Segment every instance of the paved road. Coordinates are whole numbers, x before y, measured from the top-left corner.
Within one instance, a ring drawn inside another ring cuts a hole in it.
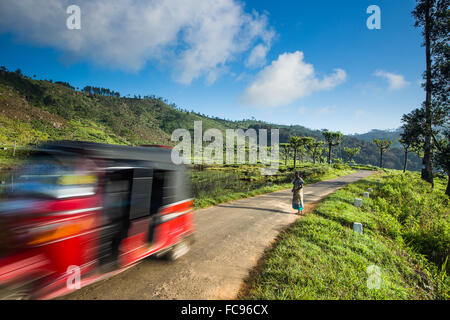
[[[84,288],[64,297],[64,299],[201,299],[234,299],[249,271],[255,266],[259,258],[280,232],[295,221],[299,217],[291,207],[292,192],[285,190],[251,198],[239,200],[201,210],[195,211],[194,220],[197,229],[196,240],[190,252],[175,263],[156,259],[148,259],[116,276]],[[347,184],[369,176],[371,172],[359,171],[350,175],[305,186],[304,195],[306,207]]]

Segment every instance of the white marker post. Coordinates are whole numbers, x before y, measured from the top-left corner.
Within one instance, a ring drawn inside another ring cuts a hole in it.
[[[355,222],[354,221],[353,227],[353,231],[359,234],[363,234],[363,227],[361,223]]]

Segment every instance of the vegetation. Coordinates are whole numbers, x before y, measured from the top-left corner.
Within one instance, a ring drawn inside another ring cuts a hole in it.
[[[450,141],[449,143],[450,135],[450,128],[448,128],[443,132],[444,138],[440,140],[435,140],[436,149],[437,149],[434,155],[434,160],[437,168],[443,170],[446,174],[448,179],[447,183],[446,194],[450,197]]]
[[[399,141],[403,147],[404,151],[404,163],[403,172],[406,172],[408,161],[408,154],[411,149],[414,150],[421,150],[415,144],[415,140],[413,136],[414,134],[414,129],[410,124],[406,124],[402,126],[403,131],[402,131],[400,136]]]
[[[282,151],[283,157],[284,155],[285,167],[287,164],[287,162],[289,158],[290,152],[290,143],[281,143],[280,146]]]
[[[380,168],[383,168],[383,154],[386,150],[390,148],[392,144],[392,141],[385,138],[384,140],[374,139],[374,144],[376,145],[380,152]]]
[[[328,144],[328,163],[331,164],[332,162],[332,152],[331,152],[333,147],[338,146],[341,142],[343,134],[339,132],[334,132],[324,131],[323,134],[327,144]]]
[[[344,151],[347,157],[347,161],[350,162],[352,162],[354,157],[360,153],[361,149],[360,147],[356,148],[348,148],[344,147]]]
[[[408,114],[405,114],[402,118],[403,124],[402,128],[403,128],[402,140],[405,145],[420,154],[424,154],[425,138],[425,132],[423,128],[425,127],[425,111],[422,107],[414,110]],[[435,125],[433,128],[433,160],[435,168],[443,170],[449,177],[450,170],[448,145],[449,143],[449,133],[450,129],[448,125],[448,111],[445,117],[447,118],[446,122],[443,122],[443,118],[436,119]],[[448,179],[446,194],[450,196],[450,179]],[[405,163],[407,154],[405,150]],[[430,182],[429,178],[423,180]],[[434,180],[430,183],[434,186]],[[422,171],[422,173],[422,179],[424,176]]]
[[[301,145],[301,140],[299,137],[293,136],[289,139],[289,142],[290,146],[293,151],[294,155],[294,170],[296,167],[297,155],[299,148]]]
[[[107,88],[103,88],[88,86],[87,86],[83,88],[82,91],[91,95],[98,95],[107,96],[120,97],[120,93],[119,92],[111,91],[111,90]],[[68,87],[73,89],[74,88],[69,85]]]
[[[310,214],[296,222],[292,228],[280,236],[277,246],[266,254],[267,258],[262,271],[256,278],[251,280],[249,295],[241,298],[266,299],[449,299],[450,282],[447,274],[449,269],[448,258],[450,243],[450,220],[448,199],[441,190],[428,191],[427,184],[422,181],[418,173],[402,173],[389,171],[350,185],[329,196]],[[369,199],[364,198],[363,208],[358,208],[353,205],[355,197],[360,197],[369,188],[373,189]],[[379,267],[380,289],[372,289],[367,283],[373,280],[372,272]],[[353,222],[363,223],[364,231],[362,235],[356,233],[352,230]],[[439,188],[443,186],[444,180],[438,179]]]
[[[318,140],[311,142],[310,150],[312,158],[314,165],[318,160],[320,161],[325,150],[323,149],[323,145],[326,143],[323,141],[316,141]]]
[[[448,98],[450,87],[449,83],[450,77],[449,59],[450,55],[450,17],[450,0],[417,0],[417,5],[412,14],[415,19],[415,26],[423,29],[423,33],[426,61],[426,70],[424,74],[426,97],[422,106],[403,117],[404,127],[410,129],[404,133],[410,137],[411,141],[420,147],[423,152],[423,161],[422,178],[434,186],[433,173],[433,161],[438,161],[438,165],[446,169],[447,165],[441,163],[442,156],[446,149],[442,147],[448,144],[449,116],[449,107]],[[436,149],[441,155],[435,156]],[[447,195],[450,195],[450,191],[447,187]]]

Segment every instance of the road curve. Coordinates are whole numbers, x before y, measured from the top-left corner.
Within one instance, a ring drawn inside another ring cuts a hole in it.
[[[147,259],[117,276],[107,279],[81,289],[62,298],[71,300],[90,299],[136,299],[140,300],[145,299],[235,299],[244,280],[263,253],[281,231],[291,224],[298,218],[291,206],[292,193],[288,189],[251,198],[239,200],[208,208],[195,211],[194,220],[197,232],[196,241],[187,255],[174,262],[155,259]],[[349,175],[305,186],[304,194],[306,207],[349,183],[357,181],[370,175],[370,171],[359,171]]]

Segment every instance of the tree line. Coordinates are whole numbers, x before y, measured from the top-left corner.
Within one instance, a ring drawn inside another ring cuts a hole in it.
[[[294,136],[290,137],[288,143],[281,143],[280,146],[283,153],[286,167],[289,159],[292,156],[294,163],[294,169],[296,168],[297,160],[302,161],[305,155],[309,154],[312,159],[313,163],[319,162],[323,164],[326,160],[325,155],[328,149],[328,163],[332,164],[332,148],[340,144],[343,136],[341,132],[336,132],[324,131],[323,134],[325,141],[318,140],[313,137],[302,137]]]
[[[81,91],[88,94],[93,95],[109,96],[114,97],[119,97],[121,96],[119,92],[113,91],[107,88],[100,87],[86,86],[81,90]]]
[[[341,144],[343,136],[342,132],[332,132],[325,129],[322,133],[324,140],[319,140],[313,137],[300,137],[294,136],[290,137],[288,143],[281,143],[280,145],[284,158],[285,166],[292,156],[294,163],[294,170],[296,167],[297,160],[302,161],[305,155],[309,155],[314,163],[318,162],[332,164],[332,153],[333,149]],[[382,140],[378,139],[374,139],[373,142],[377,147],[380,153],[380,167],[383,168],[383,155],[392,145],[394,141],[386,139]],[[346,163],[354,163],[353,159],[361,152],[361,147],[344,147],[343,151],[346,157]],[[336,162],[342,162],[342,159],[338,158]]]

